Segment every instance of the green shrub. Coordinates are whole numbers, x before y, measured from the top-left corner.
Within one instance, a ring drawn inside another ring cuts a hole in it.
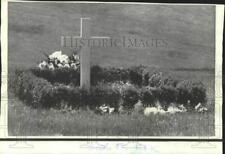
[[[174,86],[170,85],[164,85],[160,87],[161,92],[160,93],[160,98],[158,99],[160,102],[163,108],[167,109],[171,103],[176,103],[177,99],[177,90]]]
[[[59,103],[57,104],[52,105],[57,108],[59,108],[63,105],[66,105],[71,107],[74,108],[78,109],[79,108],[81,104],[80,103],[80,89],[76,87],[72,87],[61,84],[54,84],[54,98],[56,98]]]
[[[160,73],[154,73],[154,74],[150,76],[148,83],[150,87],[160,87],[162,84],[163,83],[163,79],[162,72],[158,72]]]
[[[145,107],[148,106],[152,107],[155,106],[156,97],[153,93],[150,87],[146,86],[148,87],[143,87],[141,90],[140,95],[140,99],[142,103]]]
[[[123,100],[122,105],[124,108],[125,109],[129,110],[133,109],[135,103],[136,104],[138,102],[139,98],[139,93],[137,89],[138,88],[136,88],[133,86],[128,86],[122,89],[122,98]]]
[[[76,70],[72,68],[67,68],[51,70],[49,69],[44,69],[42,70],[37,68],[33,68],[32,70],[31,68],[31,72],[38,77],[39,77],[43,78],[47,80],[53,84],[54,83],[58,83],[69,84],[73,84],[74,86],[78,86],[80,83],[80,74],[79,70]]]
[[[162,80],[163,80],[162,86],[163,85],[172,87],[176,87],[179,82],[178,80],[174,79],[174,77],[168,76],[164,76]]]
[[[145,80],[148,80],[148,76],[144,74],[144,67],[142,66],[135,67],[129,68],[112,68],[114,67],[108,68],[102,68],[99,66],[92,66],[91,71],[91,75],[92,85],[96,85],[99,82],[114,82],[119,81],[126,82],[128,81],[132,83],[132,84],[139,85],[139,86],[146,82],[147,81],[143,81],[143,75]]]
[[[168,74],[164,74],[161,72],[157,72],[153,74],[149,77],[148,84],[151,87],[158,87],[166,85],[167,86],[171,86],[176,87],[176,86],[179,81],[175,79],[169,75]]]
[[[178,82],[177,89],[178,93],[177,98],[177,102],[180,104],[184,104],[186,106],[193,108],[199,103],[205,104],[206,102],[206,89],[202,82],[198,82],[188,81],[186,80],[179,83]]]
[[[121,81],[125,82],[129,80],[129,71],[128,69],[120,68],[105,68],[103,69],[104,73],[103,71],[104,76],[103,77],[104,81],[109,82]]]
[[[18,75],[15,80],[16,81],[14,91],[15,89],[15,94],[27,104],[33,106],[33,107],[37,107],[42,105],[47,106],[52,103],[54,102],[55,104],[54,98],[52,98],[53,94],[53,86],[46,80],[45,79],[36,77],[36,76],[29,71],[23,71],[16,74]]]
[[[9,85],[8,85],[10,89],[8,90],[12,90],[15,94],[16,95],[18,95],[19,96],[21,91],[20,87],[21,88],[22,81],[20,80],[22,80],[21,75],[23,72],[23,71],[19,69],[15,69],[15,71],[11,73],[9,77],[10,77],[9,80]]]
[[[129,79],[132,84],[135,84],[141,86],[143,84],[144,84],[143,72],[144,70],[142,69],[145,69],[141,66],[137,66],[139,67],[132,67],[129,71]]]
[[[99,67],[101,66],[96,65],[94,66],[92,66],[91,69],[91,85],[97,85],[99,81],[100,83],[100,81],[104,82],[104,77],[106,74],[104,72],[103,68]]]
[[[99,106],[105,104],[118,109],[121,104],[124,109],[131,110],[138,101],[141,100],[144,106],[155,106],[155,102],[159,102],[165,109],[172,103],[182,104],[187,107],[188,106],[192,108],[199,103],[204,104],[206,103],[206,89],[202,82],[184,81],[178,81],[169,76],[165,76],[161,73],[155,73],[149,78],[147,73],[143,71],[143,68],[122,69],[108,68],[102,68],[98,66],[94,66],[92,69],[92,76],[93,76],[91,88],[89,92],[84,89],[80,89],[78,85],[79,83],[79,72],[69,69],[60,69],[52,71],[50,70],[42,70],[34,69],[22,71],[17,69],[15,72],[15,76],[11,79],[10,84],[16,95],[26,103],[34,107],[43,107],[47,108],[51,107],[60,108],[63,104],[77,109],[80,108],[87,108],[94,109]],[[148,83],[149,85],[142,88],[139,86],[145,84]],[[133,82],[124,82],[130,80]]]
[[[191,103],[192,107],[196,106],[198,103],[205,104],[207,102],[206,98],[207,100],[206,95],[206,88],[203,83],[199,81],[200,82],[193,82],[192,85],[190,93],[191,93],[191,102],[194,102],[192,103]]]
[[[141,66],[129,68],[112,68],[114,67],[108,68],[104,68],[97,65],[95,65],[91,67],[91,85],[96,85],[100,82],[113,82],[120,81],[125,82],[129,81],[133,84],[141,86],[142,85],[147,85],[148,83],[149,77],[148,73],[145,72],[145,67]],[[76,70],[72,68],[59,68],[52,70],[48,69],[44,69],[34,68],[30,70],[38,77],[44,78],[53,84],[55,83],[70,84],[71,84],[75,86],[79,86],[80,82],[80,69]]]
[[[165,109],[167,109],[171,103],[176,103],[177,97],[177,91],[176,87],[165,85],[163,85],[159,87],[146,87],[148,88],[143,90],[145,91],[142,91],[142,100],[143,104],[145,104],[149,106],[153,106],[157,105],[154,103],[159,102],[161,106]],[[150,104],[146,103],[148,102],[153,102]],[[147,101],[147,102],[145,101],[146,99]]]
[[[90,92],[88,92],[84,89],[81,89],[78,87],[57,83],[52,84],[43,78],[38,77],[30,71],[23,71],[15,73],[18,75],[15,80],[15,84],[14,88],[15,94],[27,104],[33,107],[38,107],[51,108],[49,107],[59,108],[63,105],[66,105],[76,109],[80,108],[84,108],[88,107],[92,109],[103,104],[106,104],[118,108],[118,104],[120,96],[120,92],[110,86],[104,84],[100,85],[92,86]]]
[[[100,86],[105,88],[103,88],[105,92],[104,100],[105,98],[104,104],[111,106],[109,107],[113,107],[117,109],[118,109],[119,105],[119,101],[121,97],[121,95],[119,89],[112,87],[112,85],[110,84],[105,84]]]
[[[111,85],[105,84],[99,84],[95,86],[94,86],[91,88],[90,97],[89,107],[93,109],[93,108],[98,107],[103,104],[108,105],[111,107],[116,107],[114,108],[118,109],[119,105],[120,94],[118,90],[113,88]]]
[[[89,102],[89,107],[93,108],[92,109],[99,106],[103,104],[105,104],[106,98],[105,100],[106,95],[106,91],[104,87],[100,86],[94,86],[96,87],[92,87],[91,90],[90,94],[91,100],[90,104]]]

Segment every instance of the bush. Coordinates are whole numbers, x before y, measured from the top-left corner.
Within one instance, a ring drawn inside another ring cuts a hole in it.
[[[18,75],[15,80],[16,82],[14,87],[15,94],[27,104],[32,105],[30,106],[37,107],[42,105],[47,106],[48,106],[53,103],[56,103],[56,100],[52,97],[53,95],[53,86],[46,80],[45,79],[36,77],[36,76],[29,71],[25,71],[23,72],[22,71],[15,73]]]
[[[54,97],[61,103],[53,105],[53,106],[57,108],[61,108],[62,105],[70,106],[70,107],[77,109],[80,107],[82,107],[80,92],[80,91],[79,87],[72,87],[61,84],[55,84],[54,87]]]
[[[104,104],[108,106],[113,107],[117,110],[119,106],[119,103],[120,95],[119,91],[111,86],[112,85],[106,84],[98,84],[98,85],[91,88],[90,96],[90,100],[89,105],[92,109],[100,106]]]
[[[57,69],[53,70],[45,69],[42,70],[37,68],[32,68],[31,71],[35,76],[46,79],[47,80],[53,84],[54,83],[58,83],[67,84],[73,84],[74,86],[78,86],[80,83],[80,74],[79,70],[77,70],[70,68]]]
[[[30,71],[18,71],[14,83],[15,83],[14,90],[15,94],[27,104],[33,107],[38,107],[51,108],[49,107],[59,108],[63,105],[70,106],[77,109],[81,107],[84,108],[88,107],[92,109],[103,104],[106,104],[118,108],[118,104],[120,96],[120,92],[107,85],[97,85],[92,87],[90,92],[87,91],[78,87],[57,83],[52,84],[46,80],[35,75]]]
[[[92,66],[91,69],[91,85],[97,85],[97,83],[101,81],[104,82],[104,76],[106,76],[104,72],[103,68],[99,67],[101,66],[96,65],[94,66]]]
[[[66,105],[76,109],[89,107],[89,108],[93,109],[104,104],[113,107],[117,110],[121,104],[124,109],[131,110],[140,99],[144,106],[156,106],[155,102],[159,102],[165,109],[172,103],[182,104],[186,107],[194,108],[198,103],[205,104],[206,102],[206,89],[202,82],[184,81],[179,82],[171,77],[169,76],[163,76],[162,73],[155,73],[149,78],[148,73],[144,73],[143,68],[121,69],[109,68],[111,69],[102,68],[98,66],[94,66],[91,71],[92,79],[92,84],[90,92],[79,88],[79,72],[71,69],[55,69],[54,71],[45,69],[41,70],[37,69],[33,69],[24,71],[16,70],[14,77],[10,83],[10,87],[12,87],[16,95],[26,103],[34,107],[43,107],[47,108],[52,107],[59,108],[63,105]],[[149,86],[141,88],[137,85],[142,85],[148,81]],[[133,84],[122,80],[130,81],[131,80]],[[133,83],[137,79],[136,85]]]
[[[95,65],[91,67],[91,85],[95,86],[96,85],[100,82],[105,82],[103,83],[110,82],[114,82],[118,81],[127,82],[129,81],[131,83],[139,86],[144,85],[148,85],[149,75],[146,71],[145,73],[145,68],[142,66],[135,67],[129,68],[103,68],[97,65]],[[44,69],[34,68],[30,70],[38,77],[44,78],[53,84],[55,83],[70,84],[71,84],[75,86],[79,86],[80,82],[80,69],[66,68],[57,68],[53,70],[49,69]]]
[[[175,87],[176,87],[179,82],[179,81],[170,76],[165,76],[163,79],[163,83],[162,84],[166,86]]]
[[[150,87],[160,87],[165,85],[167,86],[171,86],[176,87],[176,86],[179,81],[175,79],[169,75],[166,75],[161,72],[159,72],[152,74],[149,78],[148,83]]]
[[[160,87],[161,92],[160,93],[160,98],[157,99],[159,100],[161,104],[164,109],[167,109],[171,103],[176,103],[177,99],[177,92],[176,88],[171,85],[164,85]]]
[[[122,98],[123,100],[122,105],[124,108],[125,109],[129,110],[133,109],[135,103],[136,104],[138,102],[139,98],[139,93],[137,89],[138,88],[136,88],[133,86],[128,86],[122,89]]]
[[[19,95],[21,90],[20,90],[22,82],[21,79],[22,81],[21,75],[23,72],[22,70],[16,69],[15,70],[13,73],[11,73],[9,77],[10,77],[9,80],[8,85],[10,89],[8,90],[12,90],[15,94],[15,95]]]
[[[137,66],[139,67],[132,67],[129,71],[129,79],[132,84],[135,84],[141,86],[143,84],[144,84],[143,72],[144,70],[142,69],[145,69],[141,66]]]
[[[106,94],[105,92],[105,98],[104,96],[105,102],[105,104],[111,106],[109,107],[114,107],[116,110],[117,111],[119,107],[119,102],[121,97],[120,94],[119,90],[117,89],[112,88],[112,86],[107,86],[105,90]]]
[[[91,103],[90,101],[89,106],[93,109],[96,107],[100,107],[98,106],[105,104],[106,98],[105,100],[106,95],[106,91],[105,91],[104,87],[98,86],[94,87],[92,87],[91,90],[90,95],[91,99]]]
[[[128,69],[118,68],[104,68],[103,71],[103,80],[107,82],[113,82],[120,81],[125,82],[129,80],[129,71]]]
[[[140,98],[142,103],[145,107],[147,106],[151,107],[155,106],[156,97],[153,93],[150,87],[144,87],[143,89],[142,87],[140,94]]]
[[[205,104],[207,102],[206,97],[206,88],[202,82],[193,82],[192,85],[190,93],[191,93],[191,102],[194,102],[190,104],[192,105],[192,107],[196,106],[198,103]]]
[[[188,107],[194,108],[198,103],[205,104],[206,102],[206,89],[202,83],[203,82],[198,82],[188,81],[187,80],[180,82],[177,86],[178,94],[177,98],[177,102],[180,104],[183,104]]]
[[[148,80],[148,74],[145,74],[144,71],[144,67],[142,66],[135,67],[129,68],[102,68],[99,66],[93,66],[91,69],[91,75],[92,85],[96,85],[99,82],[114,82],[119,81],[126,82],[128,81],[133,84],[141,86],[142,84],[146,83],[146,80]]]
[[[162,72],[158,72],[160,73],[154,73],[149,79],[148,83],[150,87],[160,87],[162,85],[163,81],[163,79]]]

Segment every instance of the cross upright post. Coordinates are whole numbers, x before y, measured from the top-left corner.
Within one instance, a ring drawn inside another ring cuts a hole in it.
[[[90,47],[86,46],[83,46],[81,50],[82,50],[80,54],[81,63],[80,86],[82,88],[88,90],[90,89]],[[81,34],[80,34],[82,38],[89,38],[90,34],[90,18],[81,18]]]
[[[87,90],[88,92],[90,89],[90,72],[91,70],[90,66],[91,50],[89,46],[85,45],[83,46],[81,46],[80,60],[81,64],[80,75],[80,87]],[[80,36],[76,36],[73,38],[86,39],[107,39],[110,37],[95,36],[91,36],[90,33],[91,29],[90,18],[81,18],[80,23]]]

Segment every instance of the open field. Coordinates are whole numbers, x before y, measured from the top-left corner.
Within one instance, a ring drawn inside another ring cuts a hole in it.
[[[91,34],[94,36],[108,36],[114,38],[120,38],[123,36],[134,38],[151,39],[162,39],[167,41],[168,45],[164,47],[136,48],[119,47],[99,48],[92,48],[91,63],[102,66],[110,66],[121,67],[141,65],[154,66],[161,68],[207,68],[214,69],[215,55],[215,42],[214,38],[215,34],[214,17],[215,8],[212,6],[189,6],[145,5],[128,5],[84,4],[65,4],[31,3],[9,3],[9,43],[9,51],[8,55],[10,69],[14,67],[27,68],[33,67],[44,58],[43,52],[49,54],[57,50],[61,50],[68,55],[74,51],[74,48],[65,47],[61,47],[60,43],[61,36],[78,36],[80,29],[80,17],[90,17],[92,23]]]

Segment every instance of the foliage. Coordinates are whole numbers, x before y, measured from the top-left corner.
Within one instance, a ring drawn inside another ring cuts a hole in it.
[[[126,110],[132,110],[135,104],[139,101],[145,106],[155,107],[157,101],[165,110],[172,104],[183,105],[192,109],[198,104],[201,103],[202,105],[206,104],[206,89],[202,82],[187,81],[189,80],[179,81],[174,79],[170,76],[165,76],[161,73],[155,73],[146,81],[149,81],[148,86],[139,86],[145,77],[140,77],[143,71],[142,72],[136,68],[137,74],[131,71],[133,73],[131,82],[129,79],[129,75],[130,69],[123,70],[124,69],[106,68],[102,68],[98,66],[94,66],[92,69],[92,85],[89,92],[84,89],[79,89],[79,71],[69,68],[51,70],[47,69],[39,70],[41,69],[33,69],[22,71],[16,70],[14,79],[13,79],[11,84],[16,95],[26,103],[34,107],[40,107],[51,108],[49,107],[60,108],[65,105],[74,108],[72,109],[87,108],[94,109],[97,107],[105,105],[110,107],[114,107],[116,112],[121,105]],[[116,81],[121,77],[121,69],[123,73],[123,80]],[[132,83],[137,79],[137,84]],[[114,73],[120,70],[119,73]],[[126,79],[129,80],[122,81]]]
[[[131,85],[127,86],[122,89],[122,98],[123,100],[122,105],[125,109],[129,110],[133,109],[134,105],[138,102],[139,98],[139,92],[137,88]]]
[[[52,84],[55,83],[70,84],[75,85],[73,86],[78,86],[80,83],[80,75],[79,71],[71,68],[57,69],[53,70],[47,69],[40,70],[42,69],[33,68],[32,70],[31,68],[31,72],[38,77],[44,78],[45,79],[52,83]]]
[[[171,103],[175,103],[177,99],[177,91],[175,87],[171,85],[164,85],[160,87],[161,92],[160,94],[159,101],[160,101],[163,108],[167,109]]]
[[[23,71],[25,72],[19,71],[16,74],[18,75],[16,79],[15,80],[14,90],[15,94],[27,104],[28,104],[35,107],[42,105],[47,107],[51,104],[56,102],[53,97],[53,86],[46,80],[45,79],[36,77],[35,75],[28,71]]]
[[[162,84],[163,83],[162,79],[163,81],[162,77],[163,79],[162,72],[157,72],[159,73],[154,73],[149,79],[148,83],[150,87],[160,87]]]
[[[140,98],[142,103],[145,107],[148,106],[152,106],[150,107],[155,106],[156,97],[153,93],[150,87],[146,86],[147,87],[143,87],[141,90],[140,94]]]
[[[177,87],[178,93],[177,98],[177,102],[180,104],[184,104],[186,106],[191,106],[189,107],[194,108],[198,103],[205,104],[206,102],[206,89],[204,85],[199,81],[197,82],[184,80],[179,83],[178,83]]]

